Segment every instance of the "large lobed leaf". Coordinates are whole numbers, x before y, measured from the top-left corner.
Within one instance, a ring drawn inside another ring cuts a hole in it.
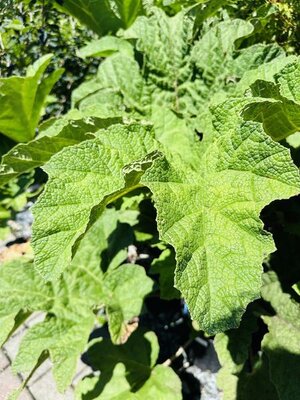
[[[65,149],[46,166],[50,179],[45,191],[35,207],[34,239],[33,244],[36,255],[36,269],[48,279],[56,278],[68,265],[77,240],[84,232],[93,215],[101,212],[107,203],[142,185],[147,186],[152,191],[157,214],[158,227],[161,238],[175,248],[177,260],[175,283],[186,299],[191,314],[200,324],[201,328],[211,334],[237,326],[248,303],[258,297],[260,292],[263,259],[275,248],[270,234],[264,231],[259,215],[263,207],[275,199],[290,197],[299,193],[300,185],[299,173],[292,163],[288,150],[276,143],[264,133],[259,124],[250,122],[244,123],[237,118],[234,124],[225,125],[206,148],[201,158],[196,144],[193,156],[199,159],[195,167],[189,166],[176,152],[172,156],[155,141],[150,129],[134,126],[112,126],[106,134],[100,133],[96,139]],[[157,148],[164,153],[165,157],[156,153]]]
[[[109,201],[119,197],[128,191],[140,186],[139,182],[144,170],[150,167],[157,153],[153,153],[158,147],[149,128],[137,125],[129,126],[115,125],[99,133],[96,139],[86,141],[79,145],[66,148],[51,159],[45,167],[45,171],[49,174],[50,179],[33,212],[35,220],[32,243],[35,253],[35,265],[38,271],[47,279],[57,278],[70,262],[72,257],[72,248],[76,241],[86,230],[92,209],[96,206],[101,212]],[[136,163],[124,170],[124,168],[134,162]],[[146,158],[147,154],[150,154],[150,158]]]
[[[298,194],[300,186],[299,173],[291,161],[288,151],[269,139],[258,124],[243,123],[228,131],[222,131],[219,137],[207,148],[197,172],[187,169],[186,164],[162,162],[150,171],[144,182],[152,191],[158,215],[158,228],[162,239],[174,246],[178,263],[176,271],[175,284],[186,299],[192,317],[198,320],[202,329],[211,334],[237,326],[247,304],[259,296],[262,269],[261,264],[265,256],[275,250],[271,236],[265,231],[259,217],[262,208],[276,198],[283,198]]]

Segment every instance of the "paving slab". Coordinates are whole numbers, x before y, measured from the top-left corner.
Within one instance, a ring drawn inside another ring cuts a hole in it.
[[[34,312],[25,322],[25,327],[29,328],[40,322],[44,321],[46,314],[47,313],[41,312]]]
[[[9,360],[8,359],[4,353],[4,352],[0,350],[0,373],[6,368],[7,368],[9,364]]]
[[[44,376],[47,372],[51,371],[52,367],[52,363],[51,363],[50,359],[48,359],[44,361],[40,366],[34,373],[30,380],[30,384],[33,384]]]
[[[87,365],[80,360],[79,359],[77,366],[76,372],[74,378],[72,382],[72,387],[75,388],[79,381],[83,379],[85,376],[89,375],[92,371],[92,369]]]
[[[9,395],[13,390],[18,388],[21,384],[21,379],[17,376],[13,374],[10,367],[8,367],[1,373],[0,374],[0,400],[7,400]],[[19,400],[33,400],[33,398],[30,393],[27,389],[24,389],[22,393],[19,398]],[[35,400],[43,400],[43,396],[39,398]]]
[[[65,393],[59,393],[56,388],[56,387],[51,371],[49,371],[34,383],[29,385],[29,389],[33,396],[37,400],[74,400],[74,393],[72,389],[68,389]]]
[[[23,337],[24,337],[26,333],[26,329],[24,325],[23,327],[18,329],[10,339],[5,343],[3,347],[4,351],[10,360],[13,361],[15,358],[18,352],[19,346]]]

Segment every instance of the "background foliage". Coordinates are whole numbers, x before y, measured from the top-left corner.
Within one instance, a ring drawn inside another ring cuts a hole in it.
[[[0,73],[3,78],[14,75],[23,75],[27,67],[44,54],[54,53],[49,72],[61,67],[65,69],[64,75],[56,85],[52,94],[54,96],[51,100],[52,104],[47,109],[47,116],[60,114],[67,111],[70,106],[70,94],[86,77],[95,72],[95,68],[98,64],[98,59],[86,62],[76,56],[76,50],[95,36],[92,32],[79,24],[73,17],[59,13],[53,1],[33,1],[13,1],[13,6],[5,6],[1,13],[0,40]]]

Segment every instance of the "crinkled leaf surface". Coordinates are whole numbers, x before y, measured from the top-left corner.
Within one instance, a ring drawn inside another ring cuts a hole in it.
[[[274,76],[279,72],[286,66],[296,61],[298,57],[294,56],[288,56],[280,55],[272,60],[262,64],[256,68],[250,69],[244,73],[240,80],[236,85],[233,91],[236,95],[238,94],[242,95],[249,87],[252,84],[258,79],[274,82]]]
[[[265,231],[259,217],[262,208],[276,198],[290,197],[299,193],[300,183],[298,170],[292,164],[288,150],[269,139],[258,124],[241,123],[233,129],[221,131],[219,135],[206,149],[197,172],[187,169],[186,165],[179,161],[169,163],[165,161],[158,162],[146,175],[143,181],[152,191],[158,215],[158,228],[162,239],[174,246],[177,258],[177,265],[175,281],[176,287],[183,293],[192,316],[199,321],[202,329],[212,334],[237,326],[247,304],[259,296],[262,270],[261,264],[265,256],[275,250],[271,236]]]
[[[193,39],[193,17],[183,12],[178,13],[173,17],[169,17],[160,9],[152,7],[150,17],[140,16],[135,22],[123,35],[129,40],[136,40],[135,49],[143,55],[144,63],[142,69],[132,54],[121,52],[114,54],[101,63],[97,78],[90,82],[86,82],[74,92],[73,103],[78,105],[83,112],[90,112],[101,117],[102,108],[95,106],[102,103],[104,92],[110,90],[110,96],[106,101],[117,105],[117,93],[121,96],[124,107],[122,111],[120,105],[110,108],[139,119],[147,117],[154,121],[158,120],[156,114],[158,109],[170,114],[170,110],[185,118],[187,124],[205,133],[209,125],[208,106],[231,94],[242,96],[247,87],[256,80],[255,72],[263,64],[267,66],[269,75],[278,71],[269,66],[281,59],[281,69],[286,58],[284,53],[277,45],[255,45],[242,50],[237,50],[236,41],[252,32],[253,26],[248,22],[240,20],[225,21],[208,28],[199,40]],[[246,79],[246,84],[235,91],[238,82],[250,70],[253,74]],[[171,135],[166,130],[166,138]],[[109,108],[106,103],[106,113]]]
[[[262,122],[266,132],[276,140],[282,140],[290,135],[300,131],[300,92],[299,61],[286,67],[275,76],[275,83],[259,80],[252,85],[252,93],[254,97],[253,102],[247,105],[243,114],[245,119]]]
[[[12,77],[0,79],[0,130],[3,134],[17,142],[26,142],[34,138],[36,128],[38,124],[45,101],[53,86],[63,73],[63,69],[59,69],[55,71],[43,80],[42,76],[50,62],[52,55],[50,54],[42,57],[38,60],[29,68],[25,77]]]
[[[268,327],[268,332],[265,336],[262,343],[262,347],[269,359],[270,369],[270,378],[277,390],[280,400],[297,399],[300,395],[299,381],[300,371],[300,305],[287,293],[283,292],[277,277],[274,271],[264,275],[264,285],[262,289],[262,296],[265,300],[269,301],[276,312],[275,316],[263,318]]]
[[[93,119],[64,121],[65,123],[57,125],[54,122],[54,127],[49,128],[49,133],[46,131],[35,139],[27,143],[19,144],[2,157],[0,168],[0,186],[4,185],[14,178],[21,174],[43,165],[55,154],[65,147],[74,145],[92,137],[90,133],[120,121],[117,119],[97,119]]]
[[[139,181],[145,170],[152,165],[152,158],[157,156],[153,153],[148,160],[146,156],[158,148],[151,131],[146,127],[136,125],[130,126],[114,125],[104,132],[100,133],[96,139],[86,141],[76,146],[65,148],[44,167],[50,178],[45,190],[34,208],[33,242],[32,242],[35,253],[35,268],[47,279],[57,278],[68,265],[72,256],[72,248],[76,241],[85,231],[89,221],[91,210],[97,206],[100,212],[109,200],[108,196],[116,198],[127,192],[129,187],[139,187]],[[131,162],[137,162],[131,166]]]
[[[145,156],[159,147],[149,132],[143,128],[121,127],[112,126],[107,134],[100,133],[98,138],[63,150],[58,157],[53,157],[46,170],[50,175],[50,180],[44,193],[35,209],[34,246],[36,253],[36,268],[48,278],[55,277],[67,266],[72,255],[72,248],[76,240],[86,229],[92,208],[97,206],[98,212],[108,202],[142,184],[151,189],[158,214],[157,221],[161,238],[175,248],[177,260],[175,283],[186,299],[192,317],[198,320],[202,329],[212,334],[237,326],[247,304],[259,296],[261,283],[262,260],[275,249],[271,236],[264,230],[259,216],[263,207],[275,199],[284,198],[298,194],[300,187],[299,173],[290,158],[289,152],[266,135],[259,124],[237,122],[225,126],[208,146],[200,159],[196,171],[175,154],[154,160]]]
[[[237,19],[232,21],[231,20],[222,22],[218,24],[206,32],[200,40],[196,44],[193,50],[193,57],[198,68],[203,71],[203,75],[204,79],[207,79],[210,84],[223,75],[224,61],[226,63],[229,58],[232,63],[232,54],[234,50],[234,44],[237,39],[251,34],[253,30],[252,24],[246,21]]]
[[[156,337],[153,332],[148,332],[143,335],[140,331],[133,333],[126,344],[121,346],[114,346],[108,339],[103,339],[99,342],[94,344],[88,351],[87,356],[94,369],[98,369],[101,371],[100,378],[92,377],[85,378],[77,387],[76,394],[76,399],[119,400],[127,399],[134,400],[150,399],[149,400],[163,399],[172,400],[181,399],[181,387],[179,379],[171,368],[159,365],[155,366],[155,362],[158,355],[158,345]],[[103,354],[103,357],[98,357],[98,354]]]
[[[163,108],[154,106],[152,118],[156,139],[166,147],[173,154],[179,154],[182,159],[190,166],[194,169],[197,169],[202,148],[199,145],[199,139],[196,135],[193,129],[192,129],[187,125],[186,121],[176,116],[174,112]]]

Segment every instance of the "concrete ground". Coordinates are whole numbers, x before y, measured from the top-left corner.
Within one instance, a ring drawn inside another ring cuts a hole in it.
[[[78,362],[77,371],[71,386],[64,394],[58,393],[52,376],[50,360],[46,360],[35,372],[28,384],[19,398],[19,400],[74,400],[74,387],[79,380],[90,373],[90,369],[79,360]],[[15,389],[19,387],[23,379],[22,375],[14,375],[11,369],[11,364],[17,353],[20,342],[26,331],[31,325],[36,323],[43,318],[43,314],[35,314],[21,327],[16,332],[7,342],[0,351],[0,400],[7,400],[10,393]]]

